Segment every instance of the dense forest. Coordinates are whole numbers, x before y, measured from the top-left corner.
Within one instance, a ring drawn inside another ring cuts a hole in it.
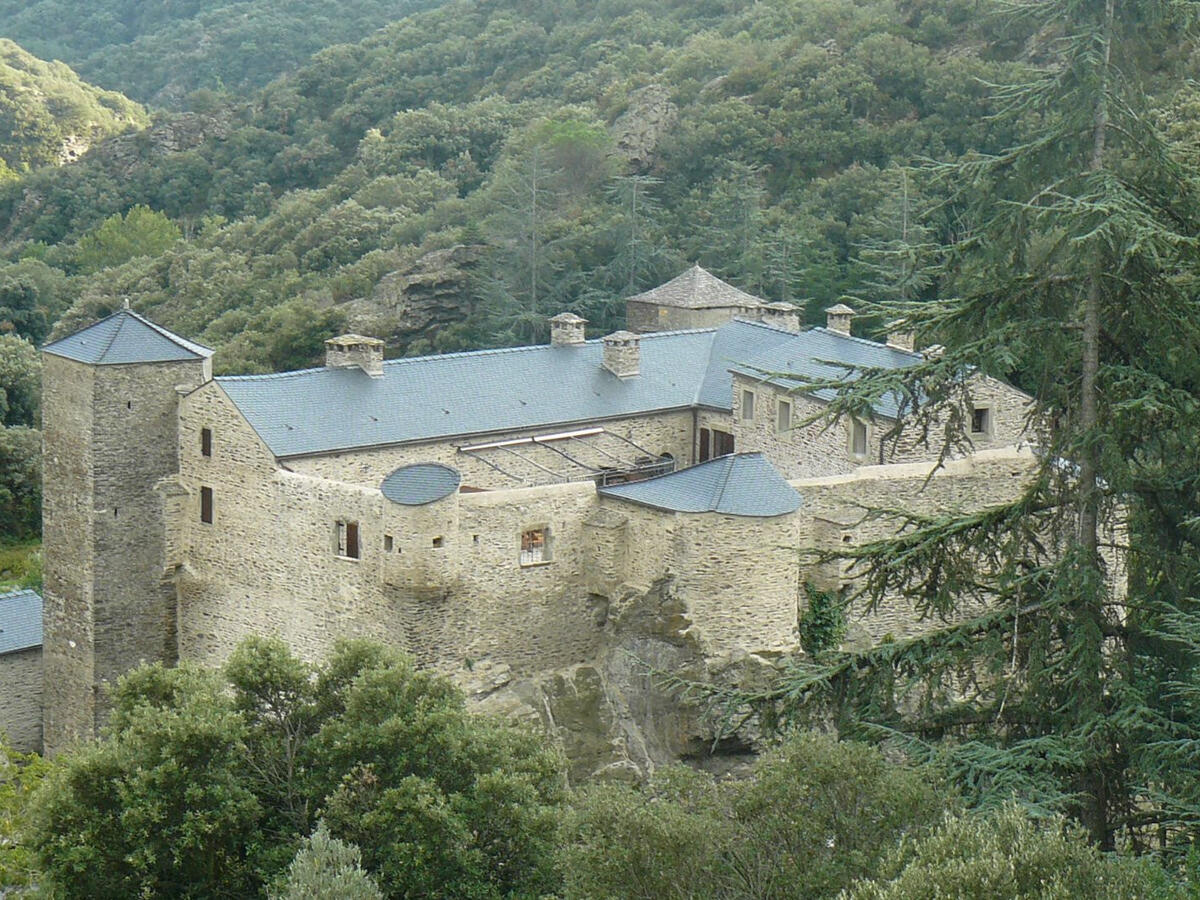
[[[1036,398],[1029,423],[1041,446],[1039,475],[1016,502],[967,517],[912,518],[904,534],[851,552],[865,589],[836,603],[861,609],[900,593],[938,627],[920,638],[849,653],[832,641],[780,666],[780,681],[754,694],[712,691],[708,702],[731,719],[751,719],[780,746],[740,782],[674,769],[641,786],[562,784],[553,751],[529,735],[473,720],[454,690],[378,649],[354,645],[315,670],[270,643],[246,645],[224,672],[138,670],[120,685],[110,732],[86,752],[0,780],[0,853],[0,884],[45,880],[72,896],[317,896],[315,882],[340,896],[620,896],[1087,897],[1196,896],[1200,727],[1200,469],[1200,164],[1196,44],[1186,9],[1153,0],[1003,3],[956,0],[732,0],[574,3],[525,0],[408,5],[350,3],[324,26],[315,5],[271,2],[73,5],[0,3],[6,36],[154,109],[88,87],[62,65],[40,65],[14,47],[2,68],[0,215],[0,538],[37,538],[37,342],[115,310],[122,302],[216,348],[218,372],[258,372],[314,364],[324,338],[348,328],[385,337],[391,356],[542,340],[547,316],[572,309],[598,333],[622,326],[622,299],[698,263],[755,295],[802,304],[809,319],[845,297],[876,327],[900,319],[943,352],[906,371],[863,371],[828,404],[828,416],[867,415],[879,396],[895,397],[949,453],[967,448],[963,421],[936,417],[963,400],[964,370],[1008,379]],[[55,150],[86,121],[112,135],[72,162]],[[837,799],[800,824],[791,809],[820,795]],[[814,725],[847,741],[804,736]]]

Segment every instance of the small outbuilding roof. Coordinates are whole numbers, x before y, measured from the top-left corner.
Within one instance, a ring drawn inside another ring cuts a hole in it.
[[[458,489],[461,482],[461,474],[454,468],[438,463],[423,463],[401,467],[390,473],[381,484],[381,490],[385,497],[401,505],[416,506],[428,504],[455,493]]]
[[[679,276],[653,289],[628,298],[628,302],[638,302],[693,309],[736,307],[754,308],[762,305],[763,301],[721,280],[697,264]]]
[[[743,517],[773,517],[793,513],[801,504],[800,496],[760,452],[724,456],[686,469],[638,482],[596,488],[600,495],[671,512],[696,513],[712,512]]]
[[[214,353],[211,349],[187,340],[125,308],[70,335],[41,347],[44,352],[92,365],[106,365],[182,361],[208,358]]]
[[[16,652],[41,646],[43,641],[42,606],[42,597],[34,590],[19,590],[0,594],[0,655]]]

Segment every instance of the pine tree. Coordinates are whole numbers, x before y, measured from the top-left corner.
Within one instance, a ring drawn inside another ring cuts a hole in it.
[[[1194,563],[1200,537],[1200,479],[1195,462],[1200,430],[1200,308],[1196,301],[1199,226],[1195,177],[1178,164],[1139,105],[1148,60],[1163,64],[1154,42],[1178,26],[1186,5],[1122,0],[1023,0],[1017,11],[1036,20],[1049,62],[1026,83],[1000,90],[1007,118],[1028,137],[1004,153],[935,166],[931,174],[950,185],[960,231],[946,250],[941,299],[924,303],[907,296],[874,304],[870,312],[907,323],[925,343],[950,347],[943,355],[901,372],[864,370],[852,386],[837,383],[841,395],[826,407],[829,418],[866,413],[874,399],[899,396],[912,428],[943,441],[947,453],[969,449],[970,371],[1014,380],[1034,397],[1028,421],[1040,455],[1036,475],[1018,501],[968,516],[910,517],[903,535],[852,550],[867,608],[899,594],[911,599],[930,620],[931,631],[919,639],[798,663],[778,687],[756,700],[784,722],[833,717],[844,733],[890,735],[948,762],[977,801],[991,805],[1015,794],[1028,804],[1070,813],[1100,847],[1172,840],[1200,823],[1200,807],[1172,791],[1197,781],[1181,763],[1200,746],[1195,703],[1169,703],[1164,686],[1183,684],[1198,658],[1181,639],[1181,630],[1200,633],[1187,607],[1198,586]],[[990,612],[970,619],[966,611],[985,598]],[[1132,572],[1126,592],[1120,559]]]

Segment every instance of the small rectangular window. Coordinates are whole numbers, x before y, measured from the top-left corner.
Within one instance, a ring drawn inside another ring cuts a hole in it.
[[[990,409],[986,407],[978,407],[972,409],[971,416],[971,433],[975,435],[987,435],[991,431],[990,413]]]
[[[867,456],[868,444],[867,428],[866,424],[856,419],[851,419],[851,451],[854,456],[861,458]]]
[[[212,457],[212,430],[206,427],[201,429],[201,454],[205,457]]]
[[[202,486],[200,489],[200,495],[201,507],[200,514],[201,522],[207,524],[212,524],[214,508],[213,499],[213,489],[210,487]]]
[[[743,420],[753,420],[755,413],[755,396],[753,392],[749,390],[742,390],[741,416]]]
[[[547,529],[543,527],[527,530],[522,533],[520,551],[520,565],[524,566],[537,565],[549,561],[549,550],[547,538]]]
[[[777,432],[781,434],[790,431],[792,426],[792,405],[789,401],[779,400],[777,407],[777,417],[776,428]]]
[[[393,551],[394,544],[394,540],[392,535],[384,535],[384,551],[389,553]]]
[[[359,532],[359,526],[357,522],[349,521],[337,521],[337,555],[344,558],[353,559],[359,559],[361,555]]]
[[[437,536],[432,539],[432,546],[435,548],[440,548],[444,546],[444,538],[441,536]]]

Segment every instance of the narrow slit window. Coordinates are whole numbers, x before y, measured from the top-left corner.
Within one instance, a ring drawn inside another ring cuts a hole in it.
[[[205,457],[212,457],[212,430],[206,427],[201,429],[201,454]]]
[[[866,424],[856,419],[851,419],[851,451],[854,456],[861,458],[866,456],[867,452],[867,428]]]
[[[384,551],[389,553],[393,551],[394,545],[394,539],[392,535],[384,535]]]
[[[543,527],[526,530],[522,532],[520,550],[520,565],[527,566],[542,564],[550,560],[547,528]]]
[[[337,526],[337,537],[338,543],[337,552],[338,556],[349,559],[359,559],[361,555],[360,544],[359,526],[357,522],[351,521],[338,521]]]
[[[213,515],[214,511],[213,494],[212,487],[202,486],[200,490],[200,518],[202,523],[208,524],[212,524],[214,520]]]

